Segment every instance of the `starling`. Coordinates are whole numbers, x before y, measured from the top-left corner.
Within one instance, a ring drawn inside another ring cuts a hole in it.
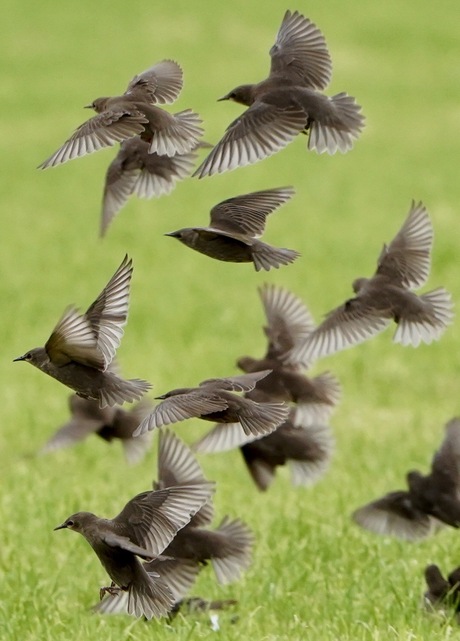
[[[334,447],[334,440],[329,426],[317,424],[300,425],[294,422],[295,411],[291,409],[290,417],[271,433],[260,438],[246,436],[238,423],[227,426],[218,425],[195,444],[193,449],[197,452],[204,453],[220,452],[239,447],[244,460],[252,478],[259,490],[266,491],[274,480],[277,467],[288,464],[291,470],[291,481],[294,486],[305,486],[313,484],[323,476],[329,465]]]
[[[71,414],[70,420],[60,428],[56,432],[47,442],[41,450],[43,454],[74,445],[94,433],[106,441],[121,440],[127,462],[131,464],[140,462],[151,445],[151,440],[148,433],[136,438],[132,436],[139,423],[151,410],[151,406],[144,401],[137,404],[128,412],[121,407],[106,407],[101,409],[97,401],[82,398],[76,394],[69,396],[69,407]]]
[[[276,41],[270,50],[271,66],[268,78],[258,83],[238,86],[219,100],[232,100],[249,108],[242,115],[230,124],[222,138],[194,174],[200,178],[254,163],[271,155],[287,145],[300,133],[309,134],[308,149],[333,154],[337,151],[344,153],[350,149],[363,128],[364,119],[355,100],[344,92],[335,95],[330,98],[320,93],[331,82],[332,64],[323,34],[313,23],[298,12],[286,11]]]
[[[251,550],[253,542],[253,536],[247,525],[238,519],[231,520],[226,515],[215,531],[204,528],[212,522],[213,514],[212,504],[209,502],[202,507],[184,528],[178,532],[163,552],[166,555],[178,559],[188,559],[202,565],[211,560],[218,582],[225,583],[238,579],[242,571],[248,567],[251,561]],[[202,483],[204,479],[201,470],[190,449],[171,432],[160,432],[158,459],[159,481],[154,484],[154,489],[194,482]]]
[[[447,581],[436,564],[426,566],[424,574],[428,590],[424,594],[424,603],[427,609],[432,610],[438,609],[444,606],[450,609],[453,608],[456,613],[460,613],[460,567],[455,568],[448,576]]]
[[[156,398],[163,400],[154,409],[149,416],[143,420],[133,435],[136,436],[152,429],[194,417],[221,423],[230,423],[239,422],[246,433],[261,435],[271,432],[286,418],[289,410],[284,403],[258,403],[236,395],[231,392],[245,392],[254,388],[259,380],[268,374],[268,371],[232,377],[204,380],[197,388],[180,388],[172,390]]]
[[[224,583],[238,579],[242,571],[247,568],[251,560],[251,549],[253,542],[253,536],[247,525],[238,519],[232,521],[226,516],[215,531],[207,529],[213,518],[213,508],[211,498],[201,507],[184,527],[178,532],[162,553],[161,557],[142,565],[148,573],[156,572],[173,592],[176,602],[184,598],[199,571],[209,560],[212,564],[218,581]],[[159,480],[153,483],[154,490],[194,484],[203,485],[206,481],[199,465],[189,448],[173,433],[166,430],[160,431],[158,455],[158,470]],[[127,595],[117,593],[106,597],[94,608],[100,613],[122,613],[127,611]]]
[[[392,492],[356,510],[353,514],[354,521],[364,528],[379,534],[393,536],[408,540],[414,540],[428,537],[444,524],[456,528],[460,528],[460,418],[455,418],[446,423],[446,434],[441,446],[433,457],[430,474],[423,476],[419,471],[410,471],[407,475],[408,490]]]
[[[81,397],[98,401],[100,408],[137,400],[151,387],[149,382],[139,379],[123,380],[110,367],[123,334],[123,327],[127,320],[130,284],[132,273],[132,262],[126,255],[120,266],[97,298],[82,316],[73,306],[67,308],[44,346],[35,348],[14,360],[28,362],[72,389]]]
[[[417,347],[421,342],[430,343],[439,338],[453,318],[451,295],[442,287],[418,296],[412,290],[421,287],[427,280],[430,267],[430,256],[433,240],[433,229],[425,205],[413,201],[407,217],[401,228],[389,245],[385,244],[379,257],[377,270],[371,278],[358,278],[353,283],[353,289],[356,295],[337,308],[328,313],[325,319],[307,338],[304,342],[294,348],[287,359],[306,363],[360,343],[381,332],[393,321],[397,324],[394,342]]]
[[[259,382],[256,390],[264,393],[272,400],[291,402],[296,404],[295,421],[303,425],[310,423],[327,423],[334,408],[340,400],[340,384],[330,372],[325,372],[313,378],[308,377],[302,373],[302,364],[294,362],[288,364],[284,362],[287,354],[306,339],[316,326],[308,310],[301,300],[285,289],[272,285],[264,285],[259,291],[268,323],[264,328],[268,341],[266,355],[261,359],[245,356],[238,359],[237,364],[239,368],[248,373],[271,369],[271,373]],[[247,395],[251,398],[251,392]]]
[[[199,125],[201,121],[198,115],[189,109],[172,115],[155,105],[172,103],[178,96],[182,88],[183,80],[181,67],[175,62],[170,60],[163,60],[132,79],[123,95],[112,97],[99,97],[86,107],[93,109],[98,114],[78,127],[72,135],[61,147],[38,167],[42,169],[55,166],[139,135],[149,143],[149,153],[155,152],[161,155],[173,156],[177,154],[186,154],[194,148],[203,132]]]
[[[119,152],[108,168],[105,179],[101,223],[101,236],[104,236],[110,223],[132,194],[148,199],[170,193],[178,181],[183,179],[191,173],[198,154],[196,152],[199,147],[211,146],[207,143],[201,142],[193,149],[187,153],[173,156],[159,155],[154,152],[149,154],[149,144],[140,137],[136,136],[121,143]]]
[[[300,254],[293,250],[273,247],[257,239],[264,233],[266,217],[290,198],[295,193],[291,187],[283,187],[243,195],[228,199],[218,204],[211,209],[210,227],[201,227],[185,228],[166,234],[177,239],[187,246],[201,253],[221,261],[234,262],[252,262],[257,272],[263,269],[267,271],[293,262]]]
[[[149,619],[155,616],[165,615],[175,603],[172,592],[156,573],[149,574],[137,557],[148,560],[157,558],[179,529],[188,523],[190,519],[210,497],[212,490],[212,484],[208,483],[194,484],[178,486],[156,491],[143,492],[128,502],[120,514],[113,519],[105,519],[88,512],[80,512],[71,516],[54,530],[66,528],[74,530],[83,535],[96,553],[100,561],[112,580],[112,586],[101,589],[101,597],[105,592],[116,594],[121,590],[128,593],[128,612],[138,617],[143,616]]]

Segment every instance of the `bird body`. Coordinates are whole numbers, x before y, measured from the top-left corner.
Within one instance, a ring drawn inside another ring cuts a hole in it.
[[[113,440],[119,440],[122,444],[127,462],[133,464],[139,462],[144,456],[151,444],[151,440],[148,434],[136,438],[132,436],[139,423],[146,415],[150,409],[150,405],[144,402],[137,403],[129,412],[118,406],[107,406],[100,409],[98,401],[92,400],[74,394],[69,397],[69,407],[71,414],[70,420],[57,430],[41,449],[41,453],[48,453],[63,448],[71,446],[84,439],[91,434],[95,434],[110,444]]]
[[[101,236],[104,235],[111,221],[132,194],[136,194],[140,198],[148,199],[171,193],[177,181],[181,180],[191,173],[197,156],[196,149],[210,145],[202,142],[189,152],[172,156],[160,155],[155,152],[150,152],[150,145],[138,135],[122,142],[118,153],[106,172],[101,219]]]

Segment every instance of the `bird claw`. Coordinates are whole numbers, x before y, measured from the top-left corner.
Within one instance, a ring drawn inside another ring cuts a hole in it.
[[[111,596],[115,596],[120,593],[120,588],[118,587],[113,583],[112,582],[111,586],[101,587],[99,593],[100,600],[102,600],[105,594],[107,593],[111,595]]]

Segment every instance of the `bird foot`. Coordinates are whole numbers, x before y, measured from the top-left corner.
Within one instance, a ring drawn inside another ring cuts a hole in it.
[[[111,596],[115,596],[120,593],[120,588],[113,583],[112,582],[111,586],[102,587],[101,586],[99,594],[100,598],[101,601],[106,593],[107,593],[111,595]]]

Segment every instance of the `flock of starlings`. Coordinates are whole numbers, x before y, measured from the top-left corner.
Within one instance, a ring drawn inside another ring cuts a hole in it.
[[[442,286],[418,297],[414,292],[428,279],[434,230],[423,203],[415,201],[395,238],[382,248],[373,277],[353,281],[354,296],[327,314],[317,327],[303,302],[286,289],[264,284],[259,291],[266,317],[267,352],[262,358],[242,357],[236,363],[244,374],[202,381],[196,388],[178,388],[163,394],[155,407],[140,399],[152,386],[142,379],[122,380],[114,360],[127,318],[132,262],[127,256],[85,314],[68,306],[46,343],[20,357],[75,391],[70,398],[71,419],[43,446],[44,453],[67,446],[94,433],[107,440],[121,439],[129,463],[141,459],[150,443],[150,431],[196,416],[217,425],[191,449],[166,428],[159,432],[158,479],[150,489],[134,497],[113,520],[85,512],[74,514],[57,527],[79,531],[93,548],[113,583],[101,591],[101,599],[93,609],[101,613],[125,612],[138,617],[152,618],[174,612],[185,598],[203,564],[210,561],[221,584],[237,579],[250,562],[254,535],[243,521],[227,517],[212,531],[214,484],[205,479],[193,452],[220,452],[238,447],[258,489],[268,490],[278,465],[290,464],[294,486],[312,484],[326,472],[335,445],[328,420],[340,398],[340,384],[329,371],[310,379],[304,372],[315,360],[366,340],[396,322],[395,342],[416,347],[439,338],[453,317],[451,296]],[[132,79],[122,96],[96,98],[89,106],[96,112],[40,168],[48,168],[121,142],[120,150],[106,173],[101,222],[101,236],[132,194],[144,199],[169,193],[177,182],[191,174],[200,147],[212,149],[193,175],[201,178],[260,161],[283,148],[299,134],[308,135],[308,149],[331,154],[349,151],[365,124],[359,105],[344,92],[327,98],[323,93],[331,78],[331,59],[323,36],[314,23],[296,11],[287,11],[270,52],[271,64],[268,78],[256,84],[238,86],[221,99],[242,103],[248,108],[231,124],[215,147],[202,141],[201,118],[190,109],[172,115],[158,106],[176,100],[182,88],[182,70],[176,62],[165,59]],[[448,421],[445,436],[426,477],[413,470],[407,476],[408,490],[394,491],[354,511],[355,522],[376,533],[408,539],[427,537],[445,524],[460,527],[460,418]],[[236,196],[213,206],[209,227],[189,227],[168,234],[189,247],[220,261],[252,262],[256,270],[268,270],[292,263],[300,255],[295,250],[273,247],[261,241],[267,216],[295,195],[290,186]],[[460,567],[445,579],[435,564],[426,568],[426,603],[460,606]],[[207,603],[198,599],[187,600],[192,608],[222,607],[230,602]],[[121,407],[122,403],[140,401],[129,413]]]

